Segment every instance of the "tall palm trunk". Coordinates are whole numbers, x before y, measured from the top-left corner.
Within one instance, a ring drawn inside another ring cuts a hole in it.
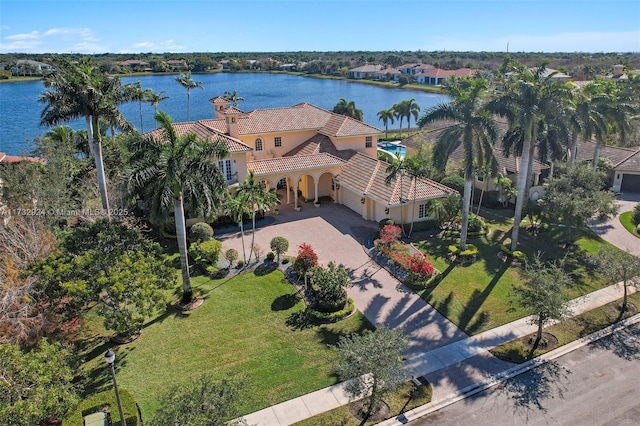
[[[597,170],[600,154],[602,141],[599,137],[596,142],[596,145],[594,150],[593,163],[593,170]]]
[[[140,133],[144,133],[143,126],[143,115],[142,106],[142,102],[140,99],[139,103],[139,107],[140,123]]]
[[[410,228],[408,236],[410,239],[413,230],[415,219],[415,212],[417,192],[417,180],[414,176],[414,178],[412,178],[413,190],[412,214]]]
[[[92,116],[85,116],[86,125],[88,142],[89,146],[90,153],[93,157],[94,153],[93,130],[93,129],[91,117]]]
[[[101,137],[98,130],[97,135],[94,139],[94,153],[97,176],[98,184],[102,203],[102,207],[105,211],[108,217],[110,217],[109,210],[109,204],[105,170],[104,169],[102,150]],[[93,119],[93,127],[94,129],[98,128],[98,120],[95,116]]]
[[[577,151],[577,145],[578,133],[574,131],[575,132],[572,132],[571,146],[570,163],[572,165],[574,165],[576,161]]]
[[[191,89],[187,88],[187,121],[190,121],[190,90]]]
[[[252,234],[251,245],[250,250],[249,261],[251,261],[251,258],[254,253],[255,230],[255,222],[256,212],[254,207],[252,217]],[[257,254],[258,253],[255,253],[255,256],[256,264],[259,260]]]
[[[517,250],[517,244],[518,240],[523,207],[526,196],[526,192],[530,150],[531,142],[530,138],[525,138],[523,149],[523,156],[521,160],[521,166],[518,178],[518,190],[515,208],[512,235],[511,250],[513,251]]]
[[[186,227],[183,200],[181,193],[177,198],[174,199],[174,213],[176,230],[176,234],[180,258],[181,269],[183,282],[183,288],[182,303],[187,304],[191,302],[193,297],[193,292],[191,287],[189,269],[186,234]]]
[[[462,251],[466,250],[467,235],[468,229],[469,217],[469,213],[471,202],[471,192],[473,184],[473,174],[472,170],[467,169],[465,172],[463,199],[462,219],[460,240],[461,238],[460,247]]]
[[[488,185],[488,176],[484,175],[483,178],[483,184],[477,210],[476,215],[479,215],[481,206],[482,204],[484,194],[487,189]]]
[[[244,263],[247,264],[246,252],[245,248],[244,237],[244,233],[243,220],[241,216],[239,223],[239,225],[241,233],[241,240],[243,256]]]

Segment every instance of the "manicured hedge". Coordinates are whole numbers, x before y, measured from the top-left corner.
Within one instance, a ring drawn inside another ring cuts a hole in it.
[[[430,278],[426,280],[422,280],[416,279],[415,274],[409,274],[405,282],[405,285],[414,290],[419,290],[431,287],[438,283],[442,277],[442,273],[436,269],[433,274]]]
[[[115,394],[113,389],[110,389],[93,395],[81,402],[63,421],[63,426],[83,426],[83,417],[90,414],[101,411],[105,406],[109,406],[113,426],[121,426]],[[119,387],[119,393],[127,426],[136,426],[139,424],[138,413],[134,398],[127,390]]]
[[[507,245],[503,244],[500,249],[504,253],[508,256],[523,264],[527,262],[527,258],[526,254],[521,251],[517,250],[515,251],[511,251],[509,247]]]
[[[327,313],[315,310],[308,306],[305,311],[308,317],[313,320],[319,322],[323,323],[327,323],[336,322],[341,320],[348,316],[354,311],[355,307],[353,299],[349,297],[347,300],[347,306],[343,310]]]
[[[473,258],[478,255],[479,250],[475,245],[471,244],[466,244],[466,250],[461,251],[459,246],[453,245],[448,246],[449,253],[457,257],[465,259],[469,259]]]

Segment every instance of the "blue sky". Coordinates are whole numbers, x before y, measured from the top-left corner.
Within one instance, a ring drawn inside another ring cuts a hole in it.
[[[148,0],[128,1],[106,0],[0,0],[0,53],[16,52],[31,53],[61,53],[218,52],[327,51],[383,50],[396,51],[506,51],[531,52],[640,52],[640,0],[490,0],[422,0],[404,1],[382,0],[194,0],[190,1]]]

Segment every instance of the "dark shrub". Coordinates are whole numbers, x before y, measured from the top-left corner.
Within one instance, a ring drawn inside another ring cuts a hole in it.
[[[332,261],[326,269],[319,266],[312,268],[309,274],[310,278],[311,289],[316,299],[317,305],[317,309],[323,312],[332,312],[342,310],[347,302],[347,296],[345,288],[349,283],[349,279],[348,274],[345,269],[339,268]]]
[[[470,214],[469,217],[468,228],[468,232],[478,232],[482,231],[485,226],[485,224],[481,217],[478,216],[474,214]]]
[[[276,254],[271,251],[269,251],[266,255],[266,257],[267,261],[271,262],[274,261]]]
[[[217,264],[222,250],[222,246],[220,242],[216,240],[210,240],[200,243],[192,243],[189,249],[189,256],[197,263],[204,267]]]
[[[211,226],[204,222],[198,222],[191,227],[189,231],[189,237],[190,241],[198,243],[208,241],[212,238],[214,234],[214,230]]]
[[[386,218],[379,221],[379,225],[380,229],[382,229],[387,225],[393,225],[395,224],[394,220],[389,218]]]
[[[639,203],[634,207],[632,217],[633,224],[640,225],[640,203]]]
[[[461,194],[464,192],[464,180],[462,177],[458,176],[446,176],[440,183],[442,184],[456,190]]]

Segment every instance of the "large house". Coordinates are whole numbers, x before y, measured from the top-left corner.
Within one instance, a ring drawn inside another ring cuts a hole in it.
[[[428,219],[427,206],[429,200],[441,198],[456,192],[452,189],[428,179],[411,180],[406,178],[385,184],[387,164],[377,159],[377,137],[381,130],[354,119],[328,111],[308,103],[302,103],[288,107],[255,110],[246,112],[230,105],[231,101],[223,97],[210,98],[215,110],[215,118],[174,124],[179,135],[194,133],[202,139],[217,140],[226,144],[230,155],[218,163],[230,187],[244,180],[250,170],[270,189],[277,189],[281,194],[283,203],[292,204],[296,209],[320,206],[320,202],[329,199],[349,207],[365,219],[379,221],[387,217],[399,222],[404,218],[415,217],[420,221]],[[157,129],[149,133],[152,137],[159,138],[161,132]],[[413,217],[411,209],[416,209]]]

